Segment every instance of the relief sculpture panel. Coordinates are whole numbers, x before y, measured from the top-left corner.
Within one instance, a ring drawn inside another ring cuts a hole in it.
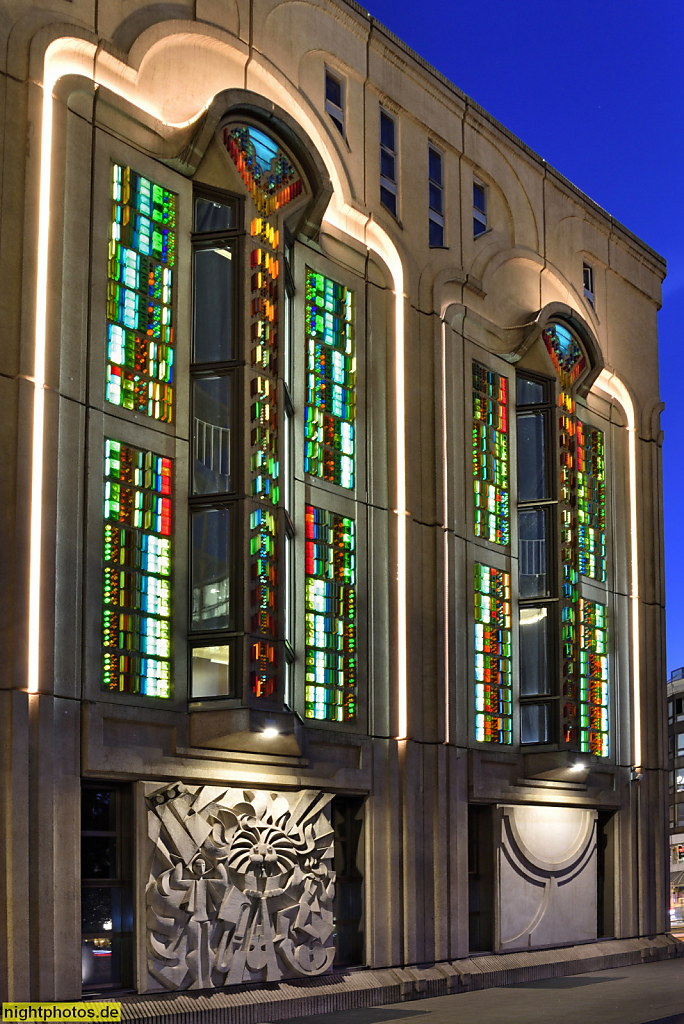
[[[319,975],[331,967],[335,953],[333,942],[333,833],[329,818],[331,794],[310,790],[282,793],[210,786],[144,784],[150,857],[146,893],[147,989],[208,989],[254,981],[274,982],[287,977]]]

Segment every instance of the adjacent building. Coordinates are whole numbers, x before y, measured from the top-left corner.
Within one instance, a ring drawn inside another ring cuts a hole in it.
[[[662,523],[656,321],[665,262],[355,4],[344,0],[184,0],[172,5],[127,0],[8,3],[5,8],[0,387],[4,454],[0,729],[0,982],[3,998],[61,1000],[123,991],[145,997],[197,990],[258,1002],[294,985],[303,1000],[327,992],[328,1009],[468,986],[468,957],[587,944],[633,960],[674,953],[668,924]]]

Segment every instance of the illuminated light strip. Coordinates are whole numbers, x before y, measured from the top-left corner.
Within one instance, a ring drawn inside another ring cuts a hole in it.
[[[59,78],[73,73],[105,87],[170,127],[180,128],[191,124],[207,109],[215,95],[228,86],[225,69],[215,87],[208,88],[202,106],[193,117],[179,122],[168,121],[160,107],[144,102],[138,94],[138,72],[94,44],[74,37],[65,37],[52,42],[46,50],[44,61],[39,203],[38,261],[36,283],[36,310],[32,471],[29,595],[29,657],[28,690],[35,693],[39,686],[41,539],[44,415],[44,386],[49,228],[50,169],[52,152],[52,91]],[[406,554],[405,404],[404,389],[404,319],[403,266],[397,249],[387,232],[367,215],[346,204],[342,198],[342,181],[326,137],[307,112],[283,88],[283,83],[258,63],[258,56],[253,54],[249,66],[250,75],[263,82],[262,93],[282,105],[287,95],[292,114],[316,145],[324,161],[333,186],[333,195],[323,220],[368,247],[386,263],[393,280],[395,295],[395,359],[397,518],[397,621],[398,629],[397,664],[398,740],[407,737]],[[173,34],[188,37],[199,52],[202,45],[221,53],[224,47],[216,41],[194,32]],[[247,82],[241,78],[233,84],[241,88],[247,87]],[[161,45],[172,37],[165,37],[156,45]],[[144,55],[149,60],[153,47]],[[243,57],[243,71],[247,61],[246,53]]]
[[[630,593],[632,617],[632,685],[634,714],[633,737],[633,767],[638,770],[641,766],[641,756],[640,661],[639,609],[637,512],[636,459],[636,428],[634,406],[632,399],[624,383],[614,374],[604,369],[600,374],[595,384],[619,403],[627,420],[630,504],[631,561],[630,572]]]
[[[448,488],[447,425],[446,375],[446,323],[442,319],[442,344],[441,361],[442,383],[442,442],[443,528],[444,621],[444,708],[445,720],[444,741],[447,745],[450,741],[449,669],[449,585],[448,544]]]

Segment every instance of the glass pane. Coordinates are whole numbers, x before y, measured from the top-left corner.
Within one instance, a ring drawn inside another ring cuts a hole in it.
[[[547,607],[520,607],[520,696],[530,696],[549,693],[549,686],[547,664],[547,647],[548,625]]]
[[[382,111],[381,114],[380,131],[381,141],[381,145],[392,151],[395,151],[395,124],[393,119]]]
[[[394,155],[382,149],[380,164],[381,175],[391,181],[395,181],[395,159]]]
[[[517,392],[516,399],[518,405],[525,405],[542,404],[547,400],[546,395],[547,390],[546,385],[542,382],[531,380],[518,376],[517,379]]]
[[[194,361],[201,363],[227,360],[233,358],[233,284],[235,261],[235,251],[233,246],[227,244],[211,249],[195,251],[195,278]]]
[[[484,214],[486,213],[486,191],[484,186],[474,182],[473,185],[473,202],[474,208]]]
[[[521,706],[520,722],[521,726],[521,744],[538,743],[548,743],[548,704],[530,704]]]
[[[112,985],[120,981],[121,975],[121,941],[118,937],[89,939],[82,940],[82,984],[84,988],[89,988]]]
[[[220,231],[232,228],[235,224],[233,204],[221,203],[198,197],[195,202],[195,231],[200,232]]]
[[[438,185],[442,185],[442,156],[433,149],[429,149],[429,179]]]
[[[429,243],[430,247],[442,247],[444,243],[444,229],[442,225],[437,223],[436,221],[430,220],[429,223]]]
[[[547,530],[547,518],[544,510],[534,509],[520,512],[518,521],[519,527],[519,597],[524,598],[532,598],[548,595],[546,538]]]
[[[474,216],[473,229],[473,233],[475,237],[476,237],[485,232],[487,229],[486,221],[482,221],[475,217]]]
[[[117,887],[98,887],[96,888],[83,888],[81,895],[82,934],[90,934],[104,932],[121,932],[121,890]]]
[[[116,792],[109,789],[99,789],[83,788],[82,793],[82,820],[81,827],[83,831],[116,831]]]
[[[381,203],[396,217],[397,211],[397,203],[396,194],[392,193],[385,187],[381,185],[380,194]]]
[[[191,697],[196,698],[226,696],[231,696],[230,677],[230,648],[227,644],[222,646],[197,647],[192,650],[191,673]]]
[[[341,108],[342,104],[342,96],[341,83],[329,74],[326,74],[326,99]]]
[[[230,624],[230,513],[228,509],[211,509],[194,513],[192,519],[192,628],[197,629],[226,629]]]
[[[440,214],[442,213],[442,189],[430,183],[429,188],[429,208]]]
[[[517,442],[518,468],[518,501],[526,501],[546,498],[548,494],[545,468],[545,417],[542,413],[518,415],[517,420],[518,437]]]
[[[231,490],[230,465],[230,443],[232,392],[232,384],[230,376],[196,379],[193,384],[193,494],[225,493]]]
[[[81,876],[84,880],[101,879],[115,879],[117,875],[116,839],[112,837],[83,836],[81,840]]]

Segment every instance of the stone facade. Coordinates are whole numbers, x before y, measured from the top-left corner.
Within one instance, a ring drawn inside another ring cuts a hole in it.
[[[449,963],[473,955],[668,932],[663,576],[656,318],[664,261],[349,0],[200,0],[155,6],[132,0],[4,3],[0,389],[5,460],[0,507],[5,530],[0,651],[0,996],[14,1000],[78,998],[82,991],[172,992],[254,986],[333,973],[343,988],[347,971]]]

